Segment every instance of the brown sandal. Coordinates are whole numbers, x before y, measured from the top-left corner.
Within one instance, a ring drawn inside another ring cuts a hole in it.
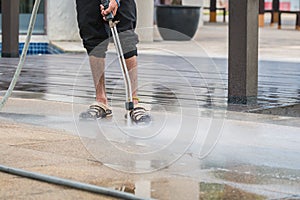
[[[87,111],[81,113],[79,117],[80,119],[87,120],[93,120],[97,119],[104,118],[112,116],[112,110],[106,105],[105,104],[96,102],[97,103],[92,104],[87,110]]]
[[[136,105],[133,110],[129,111],[131,112],[129,113],[132,120],[137,123],[147,123],[151,121],[151,117],[147,111],[149,111],[146,108],[140,105]]]

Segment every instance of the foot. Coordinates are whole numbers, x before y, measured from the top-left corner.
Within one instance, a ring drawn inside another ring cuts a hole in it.
[[[131,110],[129,114],[133,122],[138,123],[149,123],[151,121],[151,117],[149,113],[149,109],[147,109],[143,106],[139,104],[138,104],[136,105],[135,105],[133,110]]]
[[[97,119],[104,118],[112,116],[112,111],[108,106],[104,104],[99,102],[96,102],[89,106],[89,109],[88,107],[87,111],[81,113],[79,117],[81,119],[89,120],[88,119],[94,120]]]

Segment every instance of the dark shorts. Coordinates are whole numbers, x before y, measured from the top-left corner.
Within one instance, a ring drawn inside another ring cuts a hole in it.
[[[77,19],[81,37],[83,41],[83,44],[89,55],[104,58],[106,53],[109,41],[109,37],[111,34],[109,28],[108,23],[104,21],[100,12],[100,0],[76,0]],[[117,27],[124,55],[126,59],[131,57],[137,55],[137,50],[136,46],[138,42],[138,35],[134,32],[136,27],[136,7],[135,0],[120,0],[120,6],[114,19],[118,21]]]

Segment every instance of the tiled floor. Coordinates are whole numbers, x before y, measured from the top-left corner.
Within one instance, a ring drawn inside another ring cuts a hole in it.
[[[28,48],[27,55],[47,54],[57,54],[62,53],[62,51],[51,44],[50,44],[46,42],[31,42]],[[25,42],[21,42],[20,44],[19,42],[19,54],[21,55],[23,49],[25,44],[23,43]],[[2,50],[2,43],[0,43],[0,53]]]

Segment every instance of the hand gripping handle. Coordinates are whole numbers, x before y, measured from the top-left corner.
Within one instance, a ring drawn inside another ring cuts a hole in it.
[[[105,7],[103,8],[106,9],[109,7],[109,0],[101,0],[101,4]],[[106,20],[109,21],[113,20],[114,17],[112,12],[107,15],[105,17]]]

